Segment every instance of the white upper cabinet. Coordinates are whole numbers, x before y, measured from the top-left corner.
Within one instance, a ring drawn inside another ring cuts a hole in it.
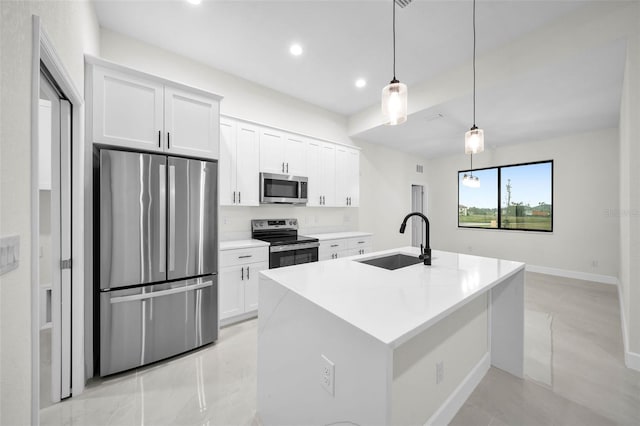
[[[91,126],[92,142],[138,150],[173,153],[183,155],[212,159],[218,159],[219,153],[219,96],[195,89],[122,67],[107,63],[92,57],[88,61],[87,76],[89,91],[87,95],[89,108],[87,124]]]
[[[297,176],[307,176],[306,141],[301,137],[285,133],[284,144],[285,173]]]
[[[337,146],[335,159],[336,167],[336,206],[357,207],[359,204],[359,151],[343,146]]]
[[[240,121],[223,117],[220,121],[220,128],[221,148],[219,165],[220,183],[220,204],[230,206],[259,206],[259,127]]]
[[[317,206],[330,207],[335,206],[335,188],[336,182],[335,145],[317,140],[309,140],[306,145],[308,186],[308,206]]]
[[[322,202],[322,206],[336,206],[336,145],[329,143],[323,143],[321,147],[320,163],[321,173]],[[339,182],[340,186],[344,184],[344,182]]]
[[[219,158],[219,145],[218,141],[219,123],[219,101],[172,87],[165,86],[164,96],[165,104],[164,110],[165,114],[164,125],[166,133],[166,151],[184,155],[209,158]]]
[[[322,198],[324,185],[322,181],[322,174],[320,160],[321,152],[323,143],[316,140],[309,140],[306,147],[307,163],[307,175],[308,179],[307,190],[308,199],[307,206],[311,206],[313,207],[322,205]]]
[[[262,129],[260,132],[260,172],[285,174],[284,147],[284,136],[282,132],[270,129]]]
[[[93,142],[145,150],[158,151],[163,151],[163,132],[164,88],[162,84],[122,72],[95,66],[93,77]]]
[[[267,173],[286,174],[300,176],[307,176],[306,142],[303,137],[272,129],[262,129],[260,133],[260,171]]]

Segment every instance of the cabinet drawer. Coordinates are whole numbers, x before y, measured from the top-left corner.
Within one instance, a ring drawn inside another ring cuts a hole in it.
[[[362,237],[350,238],[348,241],[348,249],[358,249],[370,247],[372,244],[372,237],[370,236],[366,236]]]
[[[340,239],[338,240],[331,240],[321,241],[320,244],[320,249],[325,250],[332,252],[335,252],[347,249],[347,243],[345,239]]]
[[[268,262],[268,247],[258,247],[260,248],[255,248],[231,250],[222,251],[220,255],[220,268],[222,268],[237,265],[242,265],[250,263],[263,262]]]

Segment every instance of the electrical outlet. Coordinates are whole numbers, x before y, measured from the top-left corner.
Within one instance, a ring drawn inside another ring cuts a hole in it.
[[[321,355],[320,381],[321,386],[331,395],[334,396],[335,394],[335,366],[333,362],[328,359],[325,355]]]
[[[441,361],[436,363],[436,384],[440,384],[444,379],[444,363],[445,362]]]

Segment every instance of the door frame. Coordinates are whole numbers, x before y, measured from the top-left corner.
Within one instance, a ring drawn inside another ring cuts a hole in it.
[[[41,68],[43,64],[49,74],[72,105],[71,146],[71,164],[72,181],[71,188],[72,246],[72,279],[71,298],[77,302],[72,304],[71,314],[72,332],[72,365],[71,369],[73,394],[77,395],[84,390],[85,377],[84,370],[84,263],[84,152],[84,101],[41,23],[40,17],[33,14],[32,21],[31,135],[31,186],[30,190],[31,208],[31,237],[30,241],[31,277],[31,424],[39,424],[39,378],[39,355],[40,351],[39,338],[39,297],[40,293],[39,284],[39,148],[39,101]]]

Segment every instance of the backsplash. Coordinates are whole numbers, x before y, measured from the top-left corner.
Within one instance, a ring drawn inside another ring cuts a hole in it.
[[[299,231],[301,235],[333,232],[358,231],[358,209],[342,207],[310,207],[286,205],[265,205],[258,207],[220,207],[219,229],[220,233],[220,241],[247,239],[251,237],[250,220],[257,219],[297,218],[299,223]]]

